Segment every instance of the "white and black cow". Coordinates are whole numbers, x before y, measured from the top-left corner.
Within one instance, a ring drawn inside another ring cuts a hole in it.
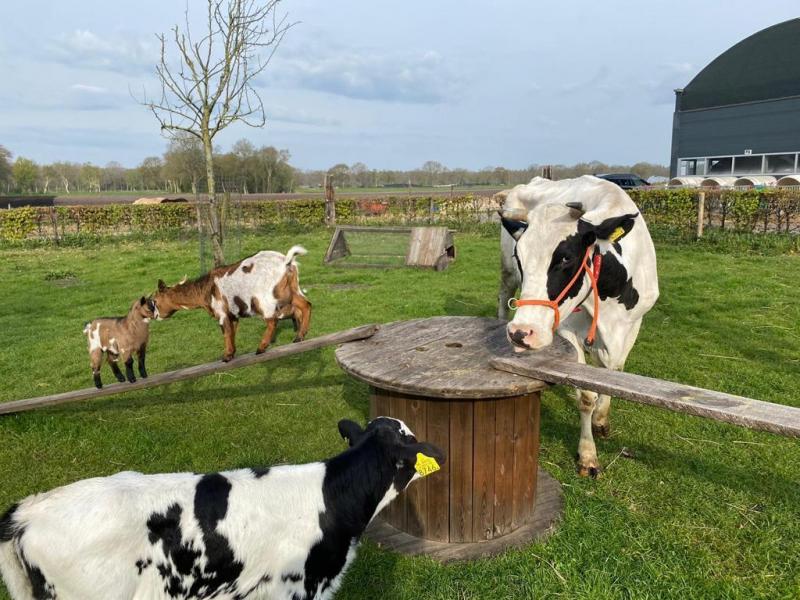
[[[380,416],[363,429],[353,421],[341,420],[338,429],[351,448],[324,462],[259,469],[243,469],[202,475],[189,473],[150,475],[131,472],[84,480],[24,499],[0,518],[0,571],[14,600],[136,600],[214,598],[218,600],[270,599],[297,600],[330,598],[337,589],[368,523],[406,487],[445,459],[442,451],[429,443],[419,443],[403,421]],[[428,469],[419,469],[418,461],[425,459]]]
[[[551,345],[554,333],[569,341],[578,351],[580,361],[585,363],[585,351],[607,368],[621,371],[637,337],[643,316],[652,308],[659,296],[655,250],[645,222],[634,203],[624,191],[613,183],[591,176],[583,177],[558,181],[535,178],[527,185],[518,186],[507,192],[502,213],[502,270],[498,314],[502,318],[507,317],[507,303],[518,285],[521,289],[519,305],[507,328],[508,337],[518,350],[539,349]],[[581,436],[578,449],[578,470],[581,475],[596,476],[600,469],[592,433],[607,437],[610,430],[609,422],[610,396],[578,389],[578,406],[581,416]],[[590,345],[586,341],[592,329],[595,299],[590,274],[599,265],[596,287],[599,303],[596,322],[596,338]],[[579,274],[585,259],[592,268]]]

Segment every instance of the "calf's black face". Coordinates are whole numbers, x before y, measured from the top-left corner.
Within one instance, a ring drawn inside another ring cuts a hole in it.
[[[340,433],[348,442],[351,447],[369,439],[375,444],[386,460],[392,461],[396,471],[393,480],[394,487],[399,492],[406,488],[410,482],[422,476],[418,467],[420,461],[424,462],[428,459],[434,459],[439,466],[446,461],[446,454],[435,445],[425,442],[418,442],[414,434],[403,421],[389,417],[378,417],[367,424],[366,428],[362,429],[360,425],[350,420],[341,420],[338,425]]]

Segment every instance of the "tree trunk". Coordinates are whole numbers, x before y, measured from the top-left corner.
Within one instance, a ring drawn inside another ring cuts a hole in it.
[[[215,266],[221,266],[225,264],[224,250],[223,245],[223,235],[218,204],[216,200],[216,191],[214,170],[212,141],[207,132],[207,127],[204,127],[203,145],[204,145],[206,168],[209,210],[207,215],[214,257],[214,262]]]

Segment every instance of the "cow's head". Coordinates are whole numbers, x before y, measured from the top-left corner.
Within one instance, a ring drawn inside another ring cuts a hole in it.
[[[614,214],[613,208],[600,206],[585,214],[581,203],[542,204],[532,209],[523,221],[528,226],[516,232],[516,254],[522,275],[520,298],[553,301],[569,286],[558,306],[562,321],[583,302],[592,289],[587,274],[580,275],[571,286],[568,285],[582,265],[587,249],[620,237],[632,229],[638,214]],[[518,308],[513,319],[507,326],[508,337],[518,350],[542,348],[552,344],[556,314],[552,308],[542,305],[525,305]]]
[[[394,471],[393,482],[396,492],[401,492],[413,481],[439,468],[447,460],[444,452],[435,445],[425,442],[418,442],[414,434],[403,421],[389,417],[377,417],[368,423],[364,429],[352,420],[341,420],[338,425],[340,434],[352,447],[370,439],[386,462],[391,464]]]

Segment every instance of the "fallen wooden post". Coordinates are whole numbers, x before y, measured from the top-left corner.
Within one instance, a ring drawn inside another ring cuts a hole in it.
[[[792,437],[800,437],[800,408],[791,407],[657,379],[629,373],[599,368],[549,357],[537,358],[536,353],[526,353],[514,358],[500,357],[491,359],[489,364],[496,369],[557,384],[564,384],[641,403],[708,418],[749,428]]]
[[[139,379],[133,383],[116,383],[106,386],[101,389],[89,388],[52,395],[0,403],[0,415],[17,413],[60,404],[104,397],[127,392],[159,386],[252,365],[294,355],[332,345],[364,339],[372,336],[378,331],[379,325],[371,324],[322,336],[301,342],[276,347],[261,354],[249,354],[237,357],[228,362],[219,361],[157,374],[144,379]]]

